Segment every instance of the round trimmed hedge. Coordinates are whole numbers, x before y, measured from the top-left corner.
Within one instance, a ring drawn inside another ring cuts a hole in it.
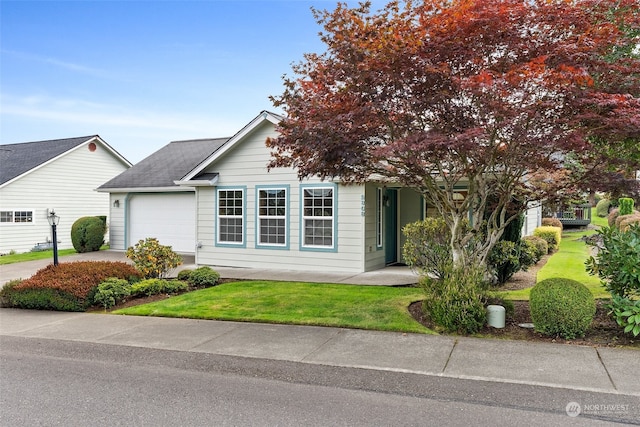
[[[571,279],[563,278],[550,278],[540,282],[533,287],[530,293],[530,308],[532,320],[536,331],[552,336],[558,335],[566,339],[572,339],[583,336],[591,324],[596,311],[595,301],[589,289],[581,283]]]
[[[82,217],[75,221],[71,229],[71,238],[74,249],[79,253],[99,251],[101,246],[104,244],[104,238],[106,231],[106,223],[99,217],[96,216],[92,217]]]

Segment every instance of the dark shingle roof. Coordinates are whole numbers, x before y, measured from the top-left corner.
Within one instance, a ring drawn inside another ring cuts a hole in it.
[[[192,170],[205,159],[225,144],[229,138],[218,138],[214,139],[206,139],[179,141],[173,141],[98,188],[102,190],[109,189],[167,187],[175,186],[174,181],[179,180]]]
[[[0,184],[7,182],[56,157],[97,136],[88,136],[72,138],[21,143],[0,145]]]

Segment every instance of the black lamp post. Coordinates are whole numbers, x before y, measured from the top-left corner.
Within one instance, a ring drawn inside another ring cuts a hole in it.
[[[57,226],[61,217],[58,217],[52,209],[48,217],[48,221],[52,228],[53,250],[54,262],[54,266],[58,266],[58,262],[57,239]]]

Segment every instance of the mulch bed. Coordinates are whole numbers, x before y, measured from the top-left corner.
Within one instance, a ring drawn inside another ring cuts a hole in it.
[[[614,347],[625,346],[640,349],[640,336],[635,338],[631,335],[622,333],[623,331],[607,313],[606,301],[597,300],[597,310],[592,325],[584,337],[571,340],[566,340],[560,337],[552,337],[536,332],[532,329],[521,327],[520,324],[531,323],[531,319],[528,301],[514,301],[514,316],[508,316],[505,323],[505,328],[495,328],[486,326],[479,332],[477,336],[553,343],[583,345],[601,347]],[[409,307],[409,311],[416,320],[427,327],[437,330],[436,326],[424,318],[422,310],[422,301],[412,303]]]
[[[590,328],[584,337],[571,340],[566,340],[560,337],[550,337],[537,332],[532,329],[518,326],[522,324],[532,323],[528,301],[514,301],[514,312],[512,316],[507,316],[505,323],[505,328],[495,328],[486,326],[477,334],[481,336],[499,338],[553,343],[583,345],[602,347],[612,347],[625,346],[640,349],[640,336],[634,337],[629,334],[624,334],[621,327],[608,315],[607,301],[596,300],[597,310]],[[527,270],[518,272],[504,285],[499,290],[516,290],[529,288],[535,285],[538,270],[544,266],[551,255],[546,255],[538,263]],[[409,311],[416,320],[427,327],[434,330],[439,330],[433,323],[424,318],[422,310],[422,302],[418,301],[410,305]]]

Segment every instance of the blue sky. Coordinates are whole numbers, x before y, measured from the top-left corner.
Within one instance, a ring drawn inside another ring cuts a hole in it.
[[[302,61],[304,52],[320,52],[325,49],[317,34],[321,29],[314,20],[309,7],[334,10],[337,1],[322,0],[310,1],[26,1],[0,0],[0,143],[5,144],[97,134],[134,164],[172,140],[231,136],[263,110],[277,111],[267,97],[283,93],[282,74],[291,74],[291,63]]]

